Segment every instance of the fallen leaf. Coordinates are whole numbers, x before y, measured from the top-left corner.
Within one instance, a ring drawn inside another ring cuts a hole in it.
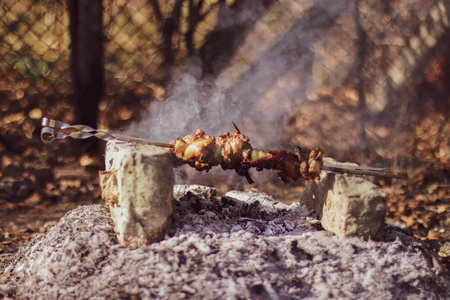
[[[33,193],[32,195],[28,197],[25,201],[26,204],[32,206],[37,204],[41,202],[42,198],[41,197],[38,193]]]
[[[427,238],[431,240],[439,240],[440,238],[440,234],[435,230],[429,230],[428,235],[427,233]]]

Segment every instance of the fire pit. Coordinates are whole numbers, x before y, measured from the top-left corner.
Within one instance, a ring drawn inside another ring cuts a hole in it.
[[[438,273],[431,262],[437,259],[418,240],[394,226],[387,226],[385,237],[380,241],[367,241],[357,237],[341,239],[322,229],[313,212],[300,202],[287,206],[267,195],[251,191],[231,191],[224,196],[216,195],[214,188],[176,185],[174,189],[173,222],[163,240],[137,248],[123,247],[117,244],[109,209],[103,205],[82,206],[71,211],[46,233],[36,238],[23,248],[14,263],[10,265],[0,277],[0,295],[5,294],[6,298],[31,299],[40,298],[53,299],[60,298],[77,299],[84,298],[107,299],[238,299],[326,299],[330,298],[375,299],[410,298],[445,299],[448,294],[449,276],[445,273]]]
[[[385,224],[383,214],[379,216],[383,229],[369,222],[370,215],[384,210],[382,193],[363,177],[324,171],[319,176],[320,183],[308,181],[302,200],[317,212],[298,202],[286,206],[269,195],[251,191],[230,191],[222,196],[210,187],[187,185],[174,185],[172,190],[173,156],[163,149],[119,141],[109,141],[106,155],[106,171],[102,172],[104,197],[111,209],[101,205],[80,207],[70,212],[55,226],[22,249],[16,261],[8,267],[0,278],[0,294],[23,298],[34,298],[45,295],[49,298],[186,298],[225,299],[242,297],[251,299],[346,298],[441,298],[448,294],[449,278],[433,253],[422,246],[421,242],[398,228]],[[373,236],[380,233],[385,228],[384,236],[366,241],[361,236]],[[333,234],[322,229],[321,223],[330,232],[333,226],[344,233]],[[147,227],[147,218],[152,218],[154,228]],[[109,211],[114,211],[119,220],[113,220]],[[324,164],[340,164],[324,158]],[[152,239],[159,239],[164,232],[164,239],[149,244]],[[358,216],[367,223],[358,226]],[[375,227],[374,233],[363,229]],[[124,248],[116,240],[126,243]],[[317,214],[322,216],[322,223],[317,218]]]
[[[277,170],[279,179],[285,181],[292,180],[297,181],[303,179],[308,181],[306,190],[300,201],[314,209],[321,218],[324,228],[340,237],[361,236],[365,238],[382,236],[384,227],[385,203],[385,196],[381,190],[364,177],[355,175],[373,175],[398,178],[399,176],[383,172],[384,169],[359,167],[355,164],[343,164],[324,157],[322,151],[317,147],[308,154],[296,147],[293,152],[282,150],[261,150],[253,148],[248,137],[241,133],[233,122],[234,133],[221,133],[215,138],[199,129],[193,134],[175,140],[169,143],[164,143],[117,135],[109,131],[96,129],[82,125],[71,125],[44,117],[42,135],[44,142],[59,138],[85,138],[94,136],[108,141],[106,152],[106,171],[100,172],[102,191],[102,197],[110,207],[119,241],[123,246],[136,247],[159,240],[170,225],[173,176],[172,166],[187,164],[199,171],[207,171],[216,166],[234,170],[237,174],[245,177],[249,183],[254,183],[249,173],[249,168]]]

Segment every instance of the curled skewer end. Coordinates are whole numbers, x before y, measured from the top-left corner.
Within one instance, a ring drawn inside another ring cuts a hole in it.
[[[54,141],[55,139],[54,129],[52,128],[50,122],[52,120],[46,117],[43,117],[41,121],[41,127],[42,125],[41,134],[41,140],[44,142],[48,143]]]
[[[43,127],[41,131],[41,139],[42,141],[47,143],[51,142],[55,140],[55,136],[54,131],[52,128],[48,127]]]

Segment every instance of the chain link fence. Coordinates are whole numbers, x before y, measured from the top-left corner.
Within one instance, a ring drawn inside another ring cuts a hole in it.
[[[69,65],[70,50],[69,21],[69,15],[65,5],[56,1],[36,1],[26,0],[18,2],[5,0],[0,5],[0,58],[0,93],[9,100],[19,100],[27,96],[38,94],[64,93],[68,92],[70,78]]]
[[[450,75],[447,70],[450,47],[447,42],[450,30],[449,16],[450,6],[448,1],[429,1],[400,0],[396,1],[359,1],[357,6],[352,2],[336,23],[319,42],[314,44],[314,56],[311,75],[312,82],[306,97],[313,102],[301,107],[301,117],[292,117],[291,122],[296,122],[298,130],[294,142],[305,141],[310,145],[319,144],[324,145],[334,155],[339,156],[339,151],[348,153],[353,149],[361,149],[361,145],[370,148],[384,157],[395,157],[410,144],[414,138],[426,139],[431,136],[410,132],[411,127],[422,122],[430,107],[439,112],[448,111],[448,84]],[[434,131],[445,131],[440,121]],[[329,99],[326,105],[316,103],[322,99]],[[328,119],[338,120],[332,124],[324,122]],[[372,144],[366,143],[364,139],[372,140]],[[391,154],[393,148],[398,149]],[[298,115],[298,110],[292,114]]]
[[[0,91],[10,100],[18,99],[38,93],[45,93],[67,94],[70,86],[70,34],[69,30],[70,20],[66,2],[49,0],[35,1],[11,1],[5,0],[0,6],[0,37],[2,41],[0,45]],[[162,56],[160,51],[162,40],[161,26],[165,19],[159,20],[153,17],[152,1],[140,0],[124,1],[112,0],[104,2],[105,66],[108,91],[112,94],[118,90],[129,89],[140,95],[151,95],[161,86],[162,76],[161,72]],[[202,29],[196,34],[197,44],[200,36],[206,36],[207,31],[212,28],[214,11],[210,11],[203,22]],[[173,3],[160,4],[162,18],[169,17]],[[180,40],[174,43],[178,45],[177,54],[179,61],[186,57],[187,53]],[[175,39],[181,39],[181,34]],[[187,18],[183,14],[180,18]]]
[[[139,95],[152,95],[154,90],[162,78],[158,66],[163,62],[159,50],[159,46],[163,40],[159,29],[159,25],[152,16],[153,11],[149,1],[125,1],[113,0],[113,1],[104,2],[105,15],[104,13],[105,35],[106,40],[105,49],[105,57],[106,79],[115,82],[114,86],[132,90]],[[112,94],[117,93],[117,91],[108,87],[107,92]]]
[[[430,152],[436,158],[444,158],[449,152],[445,136],[450,129],[443,119],[437,118],[434,124],[426,116],[430,113],[444,114],[449,111],[448,85],[450,81],[449,63],[450,47],[447,41],[450,36],[450,3],[446,1],[428,1],[400,0],[398,1],[359,1],[357,6],[353,3],[341,16],[323,39],[314,46],[315,56],[311,73],[312,83],[308,95],[309,100],[331,99],[326,105],[310,103],[311,115],[302,107],[302,117],[294,117],[298,130],[296,142],[310,136],[310,145],[321,144],[333,155],[339,158],[340,153],[354,153],[356,149],[367,149],[385,158],[396,158],[413,149],[421,159],[430,158]],[[317,120],[333,119],[337,122],[320,124]],[[415,126],[422,129],[411,130]]]
[[[301,95],[293,95],[313,101],[324,96],[336,98],[337,102],[346,101],[356,107],[363,108],[373,114],[391,109],[397,119],[412,120],[397,113],[409,114],[410,110],[402,108],[405,99],[411,104],[411,98],[424,97],[416,87],[427,85],[437,88],[445,88],[448,72],[440,67],[447,63],[448,46],[444,41],[449,35],[449,2],[444,0],[413,0],[373,1],[348,1],[346,9],[331,27],[324,32],[323,36],[307,46],[314,52],[309,72],[307,90]],[[46,0],[36,1],[26,0],[18,1],[4,0],[0,6],[0,93],[5,100],[19,100],[35,95],[67,95],[70,91],[70,39],[69,28],[70,20],[66,2]],[[174,8],[175,1],[133,0],[109,0],[103,2],[104,12],[106,91],[107,97],[128,97],[130,93],[142,97],[161,97],[164,90],[162,66],[164,59],[162,45],[164,41],[163,29],[165,22]],[[298,0],[294,1],[278,0],[257,23],[223,72],[233,78],[230,82],[238,82],[241,75],[248,71],[256,60],[278,42],[317,1]],[[182,65],[190,54],[186,42],[186,34],[189,30],[188,1],[181,1],[182,5],[177,31],[171,41],[175,49],[175,63]],[[205,43],[205,39],[217,23],[217,1],[205,1],[204,18],[194,33],[194,45],[197,50]],[[285,80],[294,84],[296,80],[286,80],[295,76],[291,68],[286,68]],[[159,7],[159,12],[155,13],[155,2]],[[277,94],[273,91],[265,96]],[[226,1],[230,5],[235,1]]]

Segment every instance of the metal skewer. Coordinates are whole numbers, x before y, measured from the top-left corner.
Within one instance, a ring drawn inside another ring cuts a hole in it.
[[[139,138],[126,136],[114,133],[108,130],[102,129],[95,129],[89,126],[85,125],[71,125],[67,123],[60,121],[43,117],[41,123],[42,127],[41,134],[41,139],[45,142],[51,142],[57,139],[63,139],[69,137],[77,139],[84,139],[94,137],[107,141],[111,140],[115,140],[135,142],[143,143],[166,148],[172,148],[175,146],[171,144]],[[62,132],[56,130],[73,130],[73,132],[69,133]]]
[[[352,167],[350,166],[346,167],[342,167],[335,165],[328,164],[324,164],[322,168],[322,170],[330,171],[334,172],[343,173],[356,174],[370,176],[382,177],[391,178],[403,179],[403,177],[399,175],[387,172],[383,172],[384,168],[362,167]]]
[[[41,123],[42,127],[41,134],[41,139],[45,142],[51,142],[57,139],[62,139],[70,137],[77,139],[84,139],[94,137],[107,141],[112,140],[135,142],[167,148],[174,148],[173,144],[149,140],[141,138],[125,136],[103,129],[95,129],[86,125],[73,125],[60,121],[43,117]],[[386,172],[384,172],[385,168],[350,166],[343,167],[336,165],[328,164],[324,164],[322,170],[342,173],[357,174],[361,175],[382,177],[403,179],[402,176]],[[72,133],[65,133],[57,130],[72,130]],[[232,124],[236,132],[240,132],[234,123]]]

